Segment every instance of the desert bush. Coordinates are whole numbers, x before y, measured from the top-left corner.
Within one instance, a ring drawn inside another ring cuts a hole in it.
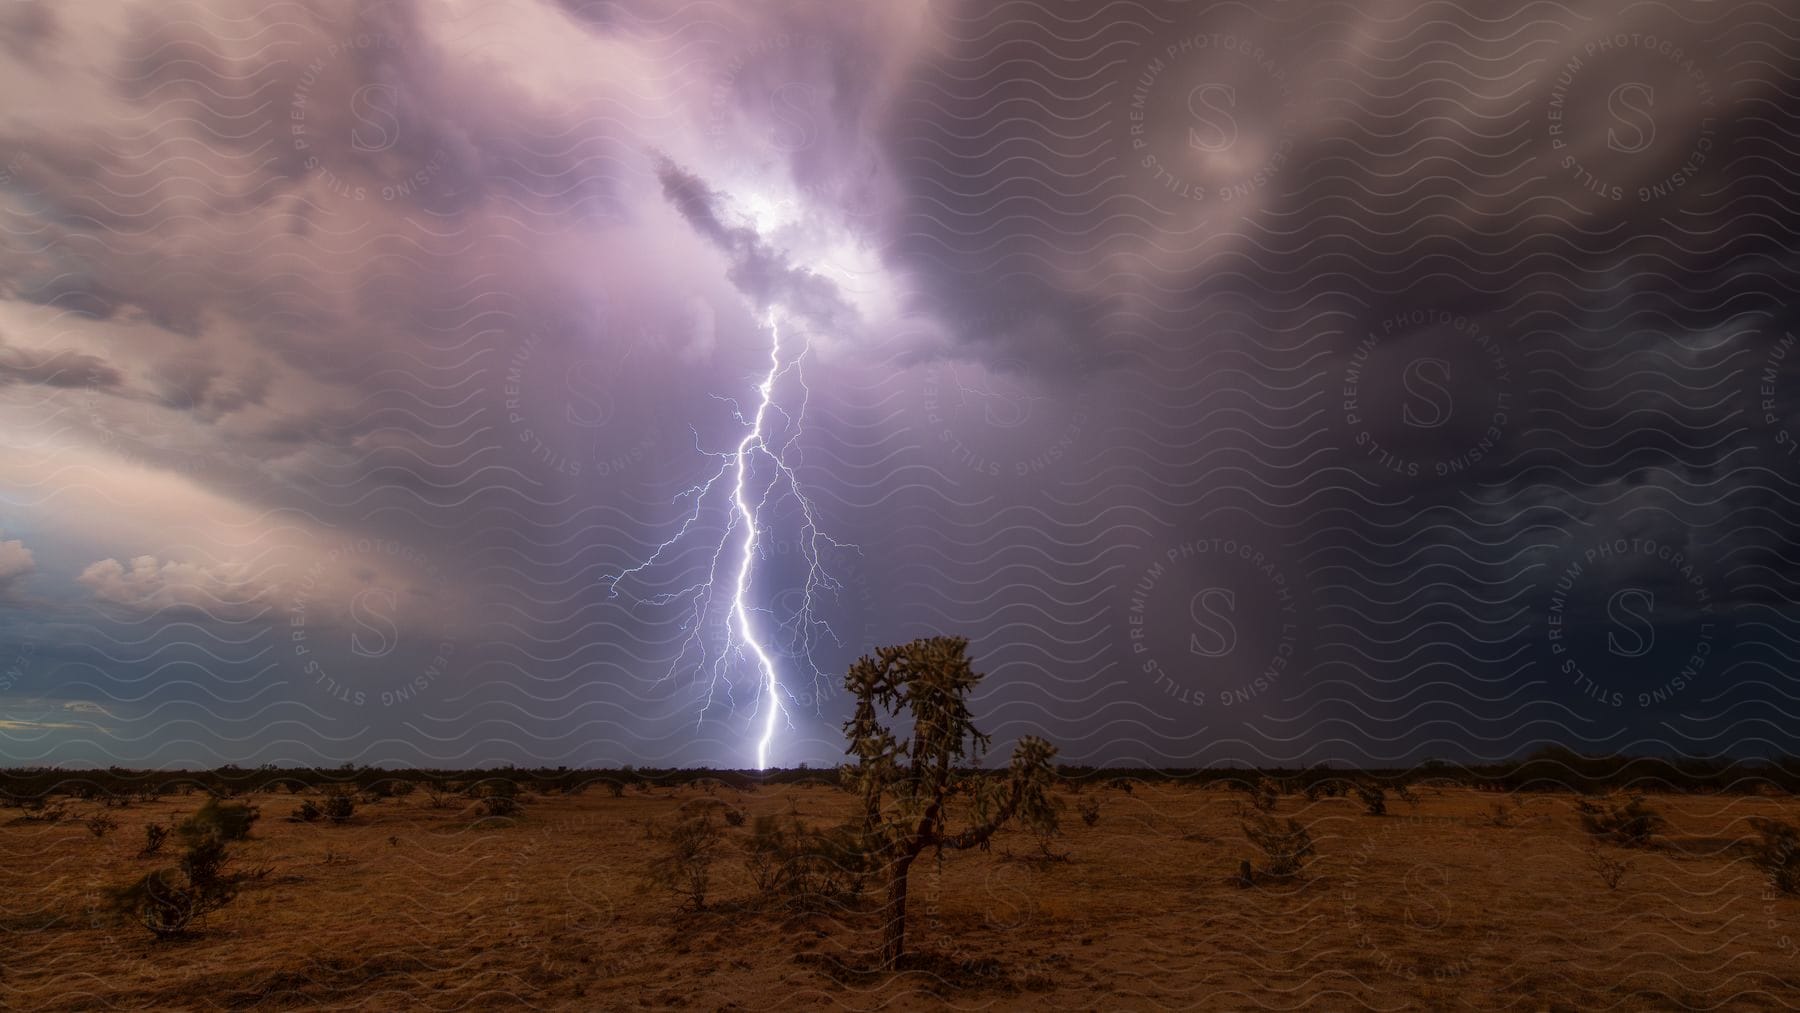
[[[1516,808],[1507,800],[1503,799],[1493,803],[1487,821],[1489,825],[1502,828],[1513,827],[1516,816]]]
[[[112,898],[115,910],[138,921],[159,938],[181,934],[191,925],[235,899],[241,883],[252,875],[228,871],[231,859],[224,841],[215,833],[208,831],[195,839],[176,866],[155,871],[114,892]]]
[[[324,817],[324,811],[314,800],[306,799],[291,812],[290,820],[298,822],[315,822]]]
[[[1768,878],[1771,886],[1783,893],[1791,894],[1800,893],[1800,831],[1791,824],[1778,820],[1756,817],[1751,819],[1751,823],[1761,836],[1752,854],[1752,861]]]
[[[1268,777],[1262,777],[1254,784],[1250,786],[1251,804],[1258,810],[1264,812],[1273,811],[1277,806],[1281,793],[1280,785],[1273,779]]]
[[[856,825],[847,824],[822,830],[807,827],[795,812],[783,817],[772,815],[758,816],[743,843],[745,866],[760,895],[767,901],[801,910],[817,910],[828,905],[840,907],[855,903],[874,867]]]
[[[1577,802],[1578,816],[1583,827],[1594,839],[1625,847],[1642,847],[1649,843],[1653,835],[1662,831],[1666,826],[1666,820],[1648,804],[1643,796],[1635,795],[1623,800],[1613,799],[1595,803],[1584,799]]]
[[[110,815],[103,813],[97,813],[85,819],[84,824],[96,838],[103,838],[119,826],[118,821]]]
[[[170,831],[167,826],[156,823],[145,824],[145,839],[144,844],[137,854],[141,857],[149,857],[159,853],[170,835]]]
[[[429,785],[424,788],[427,808],[438,809],[445,809],[452,808],[455,803],[453,794],[446,791],[436,785]]]
[[[723,838],[719,825],[713,822],[713,807],[699,807],[675,818],[667,825],[652,823],[646,828],[647,836],[663,846],[661,853],[652,858],[646,877],[651,885],[677,893],[695,911],[703,911],[710,882],[710,869]]]
[[[321,813],[332,822],[340,824],[348,821],[354,814],[356,804],[351,794],[347,792],[334,792],[327,795]]]
[[[1393,787],[1394,795],[1410,807],[1415,808],[1423,801],[1418,794],[1413,790],[1411,786],[1403,782],[1397,782]]]
[[[1370,782],[1355,782],[1353,789],[1369,815],[1376,816],[1386,815],[1386,793],[1381,785]]]
[[[59,802],[48,802],[42,798],[28,798],[22,801],[22,807],[25,811],[21,818],[32,822],[57,823],[67,816],[67,807]]]
[[[511,779],[495,777],[481,780],[470,785],[465,789],[465,794],[478,799],[501,798],[519,800],[520,792],[517,782]]]
[[[1096,825],[1099,819],[1101,808],[1099,799],[1083,799],[1077,806],[1078,814],[1085,825],[1091,827]]]
[[[611,797],[615,798],[621,798],[625,795],[626,784],[622,781],[610,779],[604,782]]]
[[[1108,782],[1107,787],[1122,791],[1127,794],[1133,793],[1133,785],[1130,779],[1122,777],[1112,779]]]
[[[258,808],[242,802],[221,802],[217,797],[209,797],[205,803],[177,827],[177,832],[190,845],[206,836],[215,836],[223,843],[247,838],[251,827],[261,815]]]
[[[513,818],[519,815],[522,810],[518,799],[511,795],[501,794],[487,795],[480,799],[481,814],[485,818]]]
[[[1241,824],[1246,838],[1262,852],[1265,861],[1259,875],[1276,880],[1285,880],[1297,877],[1304,871],[1305,864],[1315,853],[1314,843],[1308,829],[1292,817],[1281,822],[1265,815],[1257,814]],[[1240,866],[1240,877],[1244,870]]]
[[[1585,861],[1609,889],[1617,889],[1629,868],[1629,863],[1603,850],[1597,843],[1591,842],[1585,853]]]
[[[1303,790],[1306,797],[1309,801],[1317,801],[1322,798],[1335,798],[1346,794],[1345,782],[1341,778],[1325,777],[1306,782]]]
[[[396,797],[403,797],[408,796],[414,793],[417,787],[413,781],[404,779],[400,779],[391,782],[391,794]]]
[[[728,808],[723,811],[723,816],[725,821],[729,826],[736,827],[744,826],[747,818],[744,812],[735,808]]]

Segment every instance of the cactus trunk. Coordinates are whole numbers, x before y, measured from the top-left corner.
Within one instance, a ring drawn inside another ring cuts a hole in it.
[[[906,910],[909,870],[915,856],[910,854],[901,854],[889,866],[886,900],[882,910],[882,932],[881,964],[885,968],[894,969],[904,952],[905,942]]]

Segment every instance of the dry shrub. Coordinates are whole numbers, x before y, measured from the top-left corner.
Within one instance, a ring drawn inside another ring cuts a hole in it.
[[[1386,793],[1381,785],[1370,782],[1358,782],[1352,786],[1358,798],[1362,803],[1368,815],[1381,816],[1386,814]]]
[[[670,891],[684,898],[684,903],[696,911],[704,910],[710,882],[710,869],[723,839],[722,830],[713,820],[713,807],[699,807],[675,818],[667,824],[650,823],[645,830],[649,839],[662,845],[661,852],[652,858],[647,871],[647,879],[650,884]]]
[[[268,870],[237,872],[230,870],[231,859],[225,842],[215,831],[205,830],[194,836],[177,866],[148,873],[132,883],[113,892],[114,907],[120,914],[134,919],[160,938],[178,935],[236,898],[241,883],[259,878]]]
[[[784,817],[772,815],[757,816],[744,843],[745,866],[764,901],[799,910],[817,910],[829,906],[842,907],[856,903],[874,864],[857,827],[846,824],[822,830],[807,827],[794,812]]]
[[[145,824],[145,843],[138,853],[139,857],[149,857],[159,853],[170,835],[170,831],[167,826],[156,823]]]
[[[1791,824],[1778,820],[1756,817],[1750,822],[1760,835],[1751,859],[1765,874],[1774,888],[1785,894],[1800,894],[1800,831]]]
[[[334,792],[326,796],[322,812],[325,817],[334,823],[345,823],[353,816],[355,809],[355,801],[349,792]]]
[[[209,797],[201,807],[178,826],[177,831],[190,845],[208,836],[216,837],[220,842],[230,842],[247,838],[251,827],[260,816],[259,808],[240,802],[223,802],[216,797]]]
[[[1298,877],[1304,870],[1305,864],[1315,853],[1314,843],[1307,828],[1293,818],[1280,821],[1265,815],[1257,814],[1241,825],[1246,838],[1262,852],[1265,861],[1258,874],[1273,880],[1286,880]]]
[[[1623,800],[1609,799],[1597,803],[1584,799],[1577,802],[1578,816],[1583,827],[1595,840],[1626,847],[1642,847],[1648,844],[1653,836],[1666,828],[1666,820],[1648,804],[1643,795],[1634,795]]]
[[[1274,779],[1267,777],[1262,777],[1253,785],[1249,789],[1251,797],[1251,802],[1255,809],[1264,812],[1271,812],[1276,808],[1281,794],[1281,786]]]
[[[1585,859],[1590,868],[1594,870],[1608,889],[1617,889],[1629,868],[1629,863],[1612,855],[1604,850],[1595,842],[1591,842],[1585,854]]]
[[[518,799],[510,795],[495,794],[483,797],[479,802],[480,812],[483,818],[515,818],[521,813],[521,807]]]
[[[1091,827],[1096,825],[1100,817],[1101,805],[1098,799],[1088,798],[1078,803],[1077,810],[1080,817],[1085,825]]]

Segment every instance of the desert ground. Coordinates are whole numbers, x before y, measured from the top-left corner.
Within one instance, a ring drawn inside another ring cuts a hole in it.
[[[864,919],[760,909],[729,828],[705,911],[683,911],[677,895],[645,885],[646,821],[662,821],[702,794],[694,787],[536,796],[517,820],[477,819],[460,804],[434,809],[420,793],[361,806],[346,824],[285,821],[302,797],[273,791],[245,796],[263,811],[237,862],[269,871],[193,934],[165,941],[107,911],[107,890],[171,860],[138,858],[145,823],[193,811],[202,796],[174,796],[109,811],[122,825],[98,838],[80,820],[100,807],[73,801],[64,820],[43,824],[0,810],[0,1007],[23,1010],[276,1008],[415,1009],[1381,1009],[1791,1009],[1800,1003],[1800,898],[1773,893],[1740,845],[1752,816],[1800,818],[1791,797],[1652,795],[1669,828],[1648,849],[1607,849],[1630,864],[1615,890],[1590,865],[1572,794],[1516,795],[1516,817],[1503,827],[1488,818],[1500,795],[1461,787],[1421,788],[1419,801],[1370,817],[1353,798],[1281,797],[1276,813],[1309,826],[1317,856],[1297,882],[1239,887],[1238,862],[1257,856],[1239,828],[1246,795],[1212,788],[1139,784],[1132,791],[1094,786],[1068,799],[1058,861],[1044,861],[1033,837],[1009,828],[984,851],[921,858],[912,878],[908,949],[932,956],[930,969],[859,975],[876,935]],[[851,796],[826,785],[716,794],[748,815],[794,811],[819,824],[847,817]],[[1098,822],[1084,826],[1073,803],[1100,799]]]

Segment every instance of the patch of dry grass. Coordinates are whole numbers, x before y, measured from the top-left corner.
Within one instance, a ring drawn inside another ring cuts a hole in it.
[[[272,870],[191,937],[166,943],[105,915],[105,890],[170,860],[138,857],[145,823],[174,824],[200,800],[178,797],[132,807],[117,832],[96,838],[81,822],[91,804],[71,803],[71,820],[0,822],[0,1009],[406,1008],[941,1008],[1242,1008],[1260,1006],[1564,1009],[1781,1008],[1800,992],[1800,899],[1774,890],[1752,858],[1752,817],[1797,821],[1792,799],[1663,795],[1652,800],[1669,824],[1614,890],[1593,874],[1572,796],[1530,796],[1507,827],[1492,826],[1494,795],[1448,788],[1402,813],[1370,819],[1355,798],[1282,796],[1273,815],[1305,824],[1318,852],[1297,881],[1242,890],[1232,883],[1240,860],[1257,857],[1240,831],[1242,793],[1142,784],[1105,795],[1105,816],[1092,827],[1065,821],[1067,862],[1004,861],[1036,847],[1028,834],[1003,832],[991,852],[922,859],[913,872],[910,942],[918,954],[899,975],[864,974],[874,932],[832,911],[791,912],[749,903],[753,888],[732,842],[716,866],[707,911],[678,913],[670,896],[644,890],[645,822],[673,816],[684,795],[594,792],[526,801],[518,819],[468,819],[457,809],[433,808],[425,794],[361,803],[343,825],[264,819],[233,853]],[[719,796],[752,818],[791,810],[822,826],[847,817],[852,799],[837,791],[785,788]],[[285,795],[250,799],[282,814],[295,804]]]

